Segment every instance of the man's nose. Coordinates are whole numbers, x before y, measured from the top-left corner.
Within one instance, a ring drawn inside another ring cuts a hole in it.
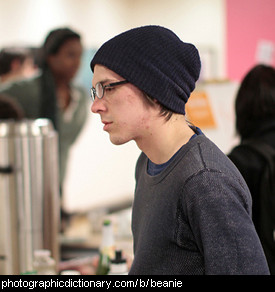
[[[99,99],[96,97],[91,106],[91,111],[94,113],[99,113],[103,111],[106,111],[106,108],[102,99]]]

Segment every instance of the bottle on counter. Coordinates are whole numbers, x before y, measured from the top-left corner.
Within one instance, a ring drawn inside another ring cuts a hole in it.
[[[45,249],[40,249],[42,250],[35,250],[34,253],[34,257],[33,268],[36,272],[37,275],[56,275],[56,264],[55,260],[51,257],[51,253],[50,251]]]
[[[102,238],[99,253],[100,251],[100,256],[98,266],[96,271],[96,275],[107,275],[109,271],[110,267],[110,259],[114,258],[115,250],[114,240],[114,236],[112,226],[112,224],[110,220],[104,220],[102,230]]]
[[[110,261],[110,270],[108,274],[111,275],[126,275],[128,274],[128,270],[127,266],[126,259],[122,257],[122,251],[120,250],[116,250],[115,253],[115,258]]]

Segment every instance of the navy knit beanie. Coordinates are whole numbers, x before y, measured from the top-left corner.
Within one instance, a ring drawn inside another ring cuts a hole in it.
[[[195,83],[199,77],[201,65],[199,54],[195,46],[191,44],[182,42],[172,31],[163,27],[152,25],[135,28],[120,34],[103,44],[96,53],[91,62],[91,68],[93,72],[95,64],[100,64],[105,66],[130,82],[173,112],[185,114],[185,104],[195,87]]]

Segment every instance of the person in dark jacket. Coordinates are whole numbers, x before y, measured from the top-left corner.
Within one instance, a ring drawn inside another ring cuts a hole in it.
[[[252,197],[252,218],[263,245],[265,247],[264,239],[261,237],[260,222],[261,211],[260,210],[260,186],[261,178],[265,165],[265,160],[258,155],[253,150],[248,148],[244,144],[247,140],[254,139],[264,142],[275,149],[275,69],[270,66],[259,64],[250,69],[243,79],[238,90],[235,102],[236,124],[236,131],[240,138],[240,144],[233,148],[228,155],[240,171],[244,178],[250,190]],[[275,254],[270,257],[266,254],[269,264],[271,273],[275,275]]]
[[[227,156],[196,127],[189,124],[185,118],[185,105],[199,77],[201,65],[198,51],[194,45],[182,41],[171,30],[158,26],[145,26],[129,30],[109,40],[100,47],[91,62],[91,68],[94,73],[92,83],[92,112],[99,114],[104,125],[103,130],[107,132],[113,144],[120,145],[133,140],[142,151],[136,166],[136,184],[132,215],[132,227],[134,246],[134,258],[129,274],[134,275],[145,274],[149,275],[158,274],[184,275],[197,274],[270,274],[262,247],[251,218],[251,196],[247,186],[240,173]]]

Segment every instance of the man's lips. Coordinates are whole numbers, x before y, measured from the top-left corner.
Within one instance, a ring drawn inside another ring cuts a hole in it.
[[[104,131],[108,130],[108,129],[112,123],[113,122],[102,121],[102,122],[104,125],[103,130],[106,130]]]

